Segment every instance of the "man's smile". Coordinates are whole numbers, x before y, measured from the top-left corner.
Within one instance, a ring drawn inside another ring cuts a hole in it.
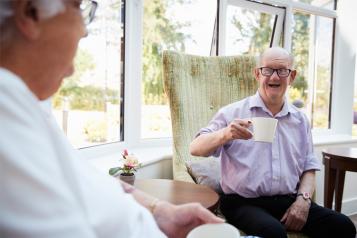
[[[268,83],[268,87],[274,88],[278,88],[282,85],[279,83]]]

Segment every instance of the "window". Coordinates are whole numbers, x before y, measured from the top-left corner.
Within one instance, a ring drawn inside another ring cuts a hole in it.
[[[230,55],[245,54],[258,55],[265,49],[271,46],[275,46],[279,45],[280,38],[283,26],[283,20],[285,12],[282,8],[240,0],[220,1],[220,11],[219,22],[220,26],[219,31],[219,55]]]
[[[54,96],[52,100],[53,111],[57,121],[73,145],[78,148],[123,140],[122,122],[123,112],[121,107],[123,92],[121,82],[123,75],[123,42],[124,37],[123,24],[123,20],[121,17],[121,9],[125,6],[118,0],[108,0],[106,1],[100,1],[96,14],[95,20],[88,27],[89,35],[81,40],[75,60],[75,64],[76,72],[70,77],[65,79],[59,91]]]
[[[306,14],[298,12],[294,12],[294,24],[292,36],[292,52],[295,57],[295,67],[298,73],[292,88],[289,91],[291,101],[302,103],[306,114],[310,117],[311,123],[313,128],[329,129],[330,98],[332,77],[333,41],[334,36],[333,33],[334,24],[333,19],[310,14]]]
[[[210,55],[211,46],[217,9],[217,0],[174,1],[170,0],[153,1],[151,0],[143,0],[143,26],[142,30],[143,34],[142,45],[142,83],[141,132],[141,139],[154,138],[171,137],[171,128],[170,113],[167,100],[163,91],[163,84],[161,74],[162,65],[161,60],[162,51],[165,49],[174,50],[191,54],[204,55]]]

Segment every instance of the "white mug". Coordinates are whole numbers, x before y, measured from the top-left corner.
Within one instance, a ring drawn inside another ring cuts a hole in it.
[[[188,238],[222,238],[220,237],[229,238],[239,238],[240,236],[238,229],[231,225],[227,223],[220,223],[218,224],[207,224],[201,225],[197,227],[190,231],[187,237]]]
[[[251,119],[253,127],[253,137],[255,141],[266,142],[272,143],[274,139],[276,128],[278,121],[277,119],[265,117],[255,117]]]

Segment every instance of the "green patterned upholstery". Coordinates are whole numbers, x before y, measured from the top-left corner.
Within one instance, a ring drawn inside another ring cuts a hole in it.
[[[189,152],[189,145],[200,128],[204,127],[219,109],[223,106],[241,99],[255,93],[257,89],[257,83],[253,76],[252,71],[255,65],[255,58],[248,56],[212,57],[207,57],[188,55],[171,51],[164,51],[163,56],[163,72],[164,88],[169,100],[171,114],[173,138],[173,171],[174,179],[193,182],[185,166],[185,161],[201,158],[191,156]]]
[[[163,74],[164,88],[169,101],[171,115],[173,138],[173,175],[175,180],[194,182],[186,168],[185,161],[201,159],[203,158],[191,156],[189,152],[189,146],[195,135],[199,129],[207,125],[209,121],[220,108],[228,104],[239,100],[254,94],[258,88],[258,84],[253,75],[253,70],[255,66],[255,58],[250,56],[228,56],[208,57],[189,55],[171,51],[163,51]],[[306,237],[299,233],[289,233],[289,238],[299,238]]]

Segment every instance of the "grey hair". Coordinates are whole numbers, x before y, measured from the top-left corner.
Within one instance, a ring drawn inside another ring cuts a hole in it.
[[[22,1],[20,0],[0,0],[0,37],[0,44],[10,39],[14,29],[14,24],[4,24],[14,15],[13,6],[14,1]],[[33,5],[38,9],[38,15],[39,19],[44,19],[52,17],[65,10],[65,8],[63,0],[32,0]]]

